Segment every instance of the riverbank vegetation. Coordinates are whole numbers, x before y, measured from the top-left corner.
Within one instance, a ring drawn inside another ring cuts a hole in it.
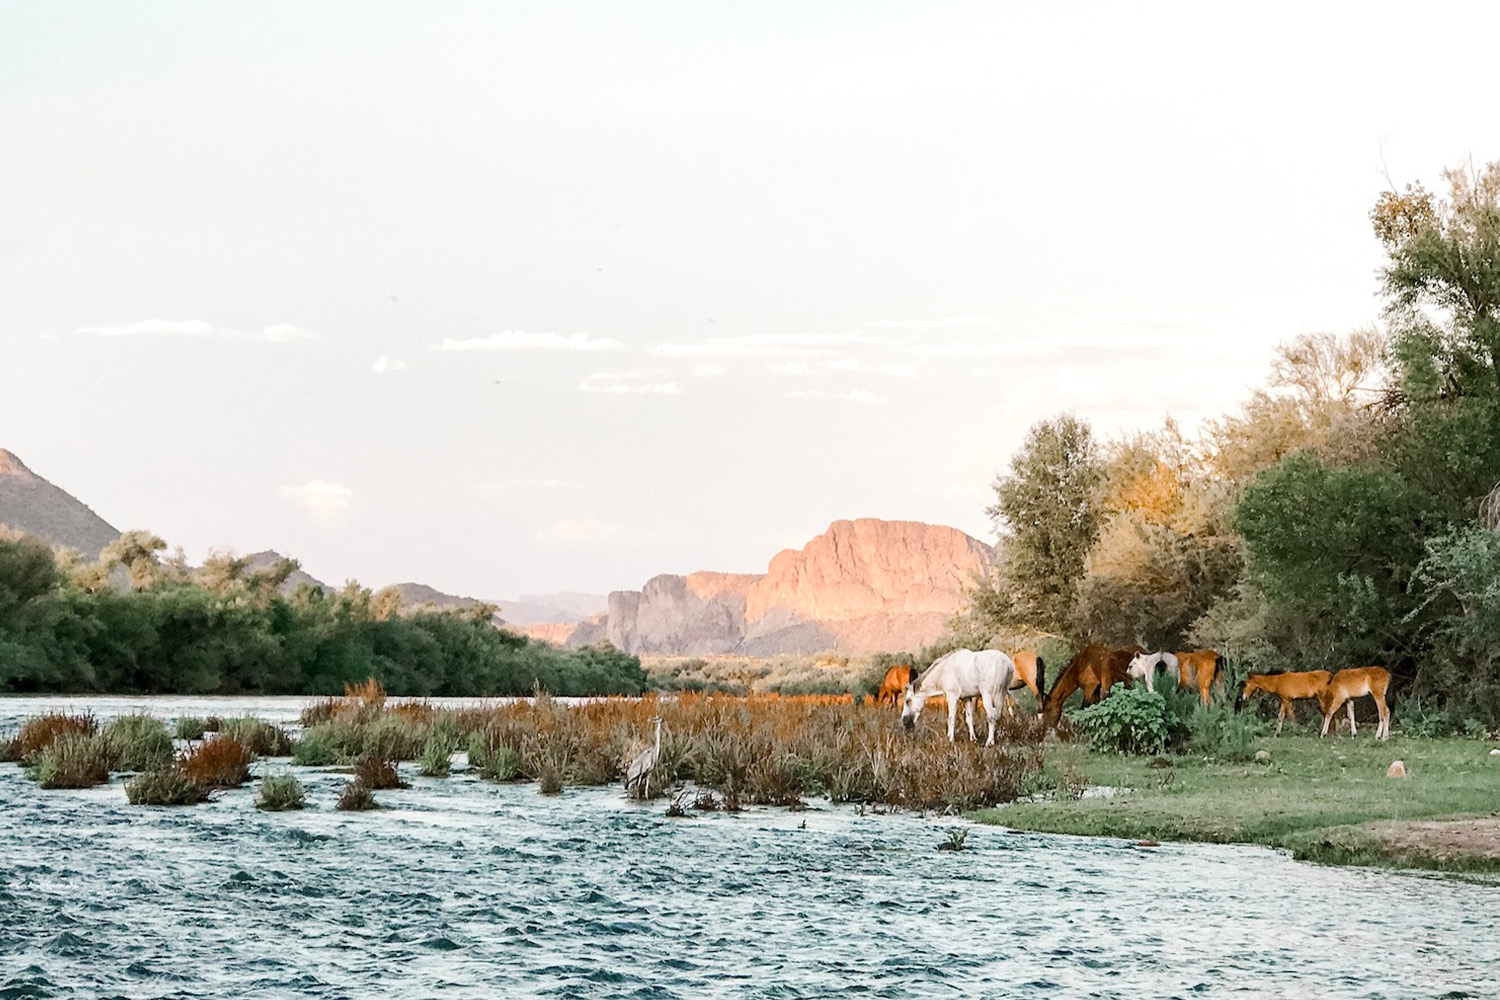
[[[1397,733],[1385,743],[1365,738],[1318,738],[1310,723],[1299,732],[1258,741],[1250,759],[1230,760],[1191,754],[1147,758],[1093,750],[1083,745],[1059,746],[1050,756],[1041,784],[1056,791],[1041,799],[1010,804],[975,814],[980,821],[1033,831],[1149,840],[1255,844],[1290,850],[1299,860],[1467,871],[1500,871],[1500,818],[1493,818],[1500,795],[1500,756],[1491,756],[1488,741],[1457,738],[1411,738]],[[1397,758],[1404,760],[1406,779],[1387,778],[1387,767]],[[1472,831],[1474,836],[1454,836],[1455,831]]]
[[[1073,648],[1091,642],[1161,649],[1215,648],[1239,671],[1384,665],[1392,671],[1397,699],[1418,705],[1429,732],[1500,729],[1500,231],[1500,164],[1447,171],[1445,197],[1415,186],[1382,195],[1370,213],[1376,237],[1386,252],[1384,324],[1343,335],[1308,334],[1280,347],[1267,383],[1240,408],[1189,436],[1169,419],[1160,429],[1101,443],[1086,422],[1068,413],[1038,423],[995,485],[995,504],[988,510],[1003,541],[998,573],[981,587],[948,644],[1021,646],[1045,637]],[[1180,387],[1165,370],[1162,385],[1141,387],[1169,403]],[[1397,704],[1395,726],[1408,714]]]
[[[289,559],[265,569],[228,555],[212,555],[202,567],[189,568],[181,555],[164,558],[165,542],[144,532],[129,532],[106,548],[97,563],[79,563],[72,554],[55,552],[38,539],[0,529],[0,693],[336,694],[346,684],[374,676],[391,692],[419,696],[502,696],[527,694],[539,686],[558,695],[639,694],[647,682],[638,660],[607,646],[566,652],[494,626],[492,605],[460,610],[406,609],[393,589],[373,593],[352,582],[335,591],[304,584],[289,590],[284,584],[297,565]]]

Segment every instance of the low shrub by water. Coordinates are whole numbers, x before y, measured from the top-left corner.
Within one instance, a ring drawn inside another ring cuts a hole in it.
[[[299,810],[305,808],[305,792],[301,782],[293,775],[287,774],[267,775],[262,778],[256,803],[258,809],[273,811]]]
[[[229,736],[219,735],[195,745],[178,759],[182,771],[190,780],[205,788],[238,787],[249,780],[249,770],[255,756],[242,744]]]
[[[86,713],[75,715],[63,713],[48,713],[25,721],[19,731],[6,748],[6,755],[9,759],[28,763],[60,737],[67,735],[94,735],[98,730],[97,722],[91,714]]]
[[[372,792],[367,786],[356,780],[352,780],[345,783],[336,805],[337,809],[347,811],[359,811],[380,808]]]
[[[354,773],[356,782],[373,791],[378,790],[409,787],[400,778],[396,762],[374,755],[361,757],[355,764]]]
[[[27,770],[43,789],[79,789],[106,783],[109,779],[111,755],[109,744],[103,735],[95,733],[70,732],[59,735],[31,757]]]
[[[222,720],[220,734],[238,741],[256,756],[271,757],[284,757],[292,754],[292,743],[287,733],[279,727],[252,716],[246,716]]]
[[[184,716],[177,719],[175,725],[175,737],[180,740],[191,741],[202,739],[206,731],[204,719],[190,716]]]
[[[174,806],[195,804],[206,800],[209,794],[207,790],[187,777],[179,766],[174,762],[142,773],[126,783],[125,790],[128,802],[137,805]]]
[[[1096,704],[1072,713],[1073,723],[1095,749],[1133,754],[1155,755],[1165,753],[1168,747],[1184,734],[1186,727],[1170,709],[1162,692],[1149,692],[1143,685],[1130,688],[1117,685],[1108,696]]]
[[[426,777],[446,777],[450,773],[452,755],[454,748],[452,739],[444,734],[432,734],[428,739],[419,758],[419,773]]]
[[[112,759],[112,770],[142,772],[154,769],[170,761],[173,755],[173,738],[163,723],[150,715],[135,713],[120,716],[111,721],[103,732],[109,746]]]

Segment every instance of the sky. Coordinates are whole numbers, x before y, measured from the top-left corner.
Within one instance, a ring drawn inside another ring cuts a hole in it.
[[[1306,332],[1345,331],[1380,319],[1379,253],[1367,212],[1390,183],[1437,182],[1443,167],[1500,158],[1490,40],[1500,31],[1500,9],[1489,5],[1285,5],[778,3],[17,3],[0,8],[0,443],[120,528],[149,528],[189,554],[276,548],[327,582],[414,580],[475,597],[632,588],[658,572],[762,571],[771,556],[848,517],[884,517],[950,524],[991,542],[991,484],[1034,422],[1071,409],[1107,438],[1174,418],[1190,429],[1237,406],[1265,376],[1276,344]]]

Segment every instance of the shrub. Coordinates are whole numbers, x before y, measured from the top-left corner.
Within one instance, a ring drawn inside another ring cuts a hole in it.
[[[1190,752],[1227,761],[1247,761],[1253,759],[1258,743],[1264,738],[1270,728],[1269,724],[1253,714],[1237,714],[1227,706],[1215,706],[1205,710],[1198,702],[1195,707],[1184,719],[1186,729],[1185,748]]]
[[[341,701],[336,698],[325,698],[310,703],[301,710],[299,718],[300,723],[305,729],[331,721],[337,713]]]
[[[305,792],[301,783],[294,775],[288,774],[263,776],[255,808],[270,811],[299,810],[305,808]]]
[[[172,737],[162,722],[147,714],[131,714],[117,717],[103,731],[110,750],[114,770],[144,772],[160,767],[171,760],[173,753]]]
[[[354,769],[355,781],[371,790],[377,790],[410,787],[400,778],[396,762],[373,755],[361,757],[356,763]]]
[[[102,735],[73,732],[57,736],[52,742],[32,756],[28,772],[44,789],[78,789],[106,783],[109,779],[111,752],[107,741]]]
[[[223,719],[216,715],[209,715],[204,720],[204,731],[216,733],[220,731]]]
[[[1091,745],[1098,750],[1147,755],[1161,754],[1181,735],[1184,726],[1168,709],[1166,700],[1161,693],[1148,691],[1143,687],[1125,688],[1117,685],[1109,696],[1096,704],[1071,714],[1074,723],[1087,737]]]
[[[204,719],[190,716],[184,716],[177,719],[175,727],[175,735],[177,739],[188,741],[195,741],[203,738],[206,731]]]
[[[231,737],[220,735],[200,743],[179,757],[179,766],[188,779],[207,789],[239,786],[249,781],[249,770],[255,756],[243,745]]]
[[[292,743],[287,733],[279,727],[251,716],[223,720],[220,733],[239,742],[255,755],[267,757],[284,757],[292,754]]]
[[[359,736],[358,755],[375,755],[391,760],[414,760],[421,755],[425,742],[422,734],[411,726],[399,715],[387,714],[363,726]]]
[[[135,805],[175,806],[195,804],[207,800],[209,792],[189,779],[174,762],[143,772],[125,784],[125,790],[128,801]]]
[[[430,735],[422,751],[419,762],[419,774],[429,777],[446,777],[450,773],[453,748],[452,740],[444,734],[435,733]]]
[[[344,786],[335,808],[346,811],[358,811],[380,808],[369,788],[356,780],[349,780]]]
[[[341,762],[341,755],[335,747],[328,726],[319,725],[304,731],[300,738],[292,745],[292,756],[295,763],[302,766],[327,766]]]
[[[30,762],[40,752],[64,735],[94,735],[98,730],[97,723],[91,714],[69,715],[65,713],[50,713],[24,721],[17,735],[10,743],[9,756],[24,763]]]

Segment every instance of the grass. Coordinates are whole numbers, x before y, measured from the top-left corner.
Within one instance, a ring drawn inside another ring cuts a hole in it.
[[[292,752],[292,743],[287,733],[279,727],[251,716],[222,719],[220,733],[239,742],[256,756],[271,757],[281,757],[290,756]]]
[[[32,756],[27,766],[28,771],[43,789],[78,789],[108,783],[112,753],[107,739],[99,733],[65,732],[57,736],[47,745]]]
[[[349,780],[344,786],[336,805],[337,809],[344,811],[362,811],[380,808],[372,792],[367,786],[356,780]]]
[[[109,746],[112,758],[112,770],[138,772],[148,771],[170,762],[173,756],[172,735],[161,721],[147,714],[134,713],[116,717],[104,730],[104,737]]]
[[[29,764],[43,751],[59,738],[69,735],[94,735],[98,730],[98,724],[91,714],[70,715],[65,713],[48,713],[25,721],[16,736],[4,744],[0,759],[4,759]]]
[[[1113,796],[1074,798],[1062,793],[1047,801],[1017,802],[976,814],[980,821],[1035,831],[1141,839],[1249,843],[1287,849],[1302,860],[1476,871],[1500,871],[1500,858],[1460,848],[1430,848],[1409,836],[1412,821],[1495,815],[1500,806],[1500,757],[1489,756],[1489,742],[1456,738],[1427,739],[1404,736],[1398,730],[1384,743],[1366,736],[1319,739],[1305,734],[1255,740],[1255,749],[1269,752],[1267,760],[1243,762],[1193,756],[1149,759],[1094,752],[1078,746],[1061,746],[1050,754],[1044,784],[1065,789],[1089,785],[1128,789]],[[1386,778],[1389,763],[1404,759],[1409,779]]]
[[[205,789],[236,787],[249,781],[249,769],[255,758],[253,753],[243,744],[231,737],[221,734],[196,745],[179,757],[178,766],[187,778]]]
[[[305,808],[305,791],[301,783],[294,775],[288,774],[268,775],[262,777],[255,808],[268,811],[280,811],[299,810]]]
[[[190,716],[184,716],[177,719],[175,725],[175,738],[186,741],[194,741],[202,739],[206,731],[204,719]]]
[[[125,784],[126,799],[132,804],[141,805],[168,806],[189,805],[204,801],[208,798],[208,791],[185,775],[175,762],[142,773]]]

